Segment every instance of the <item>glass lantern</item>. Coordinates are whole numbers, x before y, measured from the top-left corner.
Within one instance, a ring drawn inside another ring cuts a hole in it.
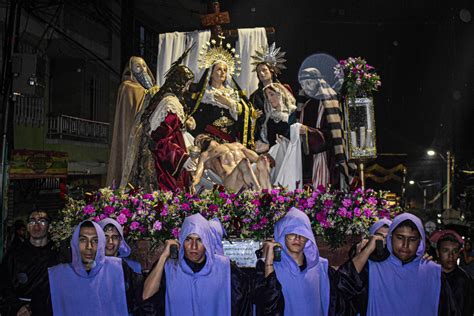
[[[345,117],[347,142],[346,143],[348,156],[350,160],[363,160],[376,158],[376,134],[375,127],[374,104],[372,98],[365,97],[347,98],[345,102],[344,111]]]

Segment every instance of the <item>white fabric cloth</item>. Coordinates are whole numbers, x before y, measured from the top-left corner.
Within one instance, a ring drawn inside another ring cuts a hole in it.
[[[204,73],[205,69],[199,69],[197,61],[199,57],[199,53],[201,50],[203,45],[210,41],[211,33],[208,29],[207,31],[198,31],[190,32],[186,33],[186,47],[191,47],[195,42],[195,46],[193,50],[191,50],[187,58],[185,60],[183,64],[190,68],[195,76],[193,81],[197,83]],[[178,55],[175,59],[179,57]]]
[[[271,183],[278,185],[276,182],[277,177],[280,172],[283,161],[284,161],[285,155],[287,151],[289,143],[288,139],[284,138],[283,140],[279,142],[274,145],[269,149],[268,153],[275,161],[275,165],[273,169],[272,167],[271,174]]]
[[[276,144],[270,149],[269,153],[275,159],[277,166],[279,164],[278,173],[272,176],[274,186],[275,185],[281,185],[288,188],[288,190],[294,190],[298,188],[302,188],[302,159],[301,148],[300,133],[301,123],[296,123],[290,126],[290,141],[285,151],[283,160],[280,162],[276,160],[281,160],[282,151],[277,147],[285,143]],[[300,183],[297,188],[296,183]]]
[[[193,72],[195,76],[194,82],[197,82],[204,71],[199,69],[197,62],[202,45],[209,41],[211,33],[208,29],[207,31],[181,32],[165,33],[159,35],[157,63],[157,71],[156,76],[158,85],[162,86],[166,80],[164,76],[169,69],[172,63],[178,59],[186,49],[195,43],[195,48],[191,50],[188,56],[184,61],[183,64],[190,68]]]
[[[169,94],[164,97],[160,102],[151,116],[150,121],[150,129],[149,133],[151,133],[158,128],[165,119],[169,112],[176,114],[183,125],[185,124],[185,118],[186,118],[183,107],[179,100],[175,95]]]
[[[256,74],[253,70],[251,55],[254,55],[256,50],[262,47],[268,46],[265,28],[261,27],[259,28],[254,28],[238,29],[238,40],[236,44],[236,50],[240,56],[242,70],[239,77],[236,78],[237,83],[239,84],[242,90],[244,90],[247,96],[258,88],[258,79]]]
[[[157,70],[156,79],[157,85],[161,87],[164,83],[165,79],[164,76],[169,69],[172,63],[178,58],[182,55],[186,48],[186,33],[180,32],[175,32],[171,33],[159,34],[158,52],[157,63]]]

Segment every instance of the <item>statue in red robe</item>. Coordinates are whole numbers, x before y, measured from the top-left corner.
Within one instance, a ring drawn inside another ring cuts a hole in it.
[[[196,126],[193,118],[187,116],[184,108],[183,94],[188,88],[194,77],[192,71],[187,67],[180,65],[174,67],[168,72],[165,83],[157,94],[152,99],[149,106],[144,112],[141,119],[143,133],[142,134],[141,147],[148,146],[153,158],[154,173],[156,174],[156,182],[140,175],[147,175],[141,170],[139,165],[136,172],[132,182],[142,187],[148,188],[146,184],[151,183],[155,187],[149,188],[170,191],[183,190],[190,184],[188,170],[193,170],[195,165],[189,156],[185,140],[187,134],[186,129],[191,129]],[[140,157],[135,164],[140,165]]]

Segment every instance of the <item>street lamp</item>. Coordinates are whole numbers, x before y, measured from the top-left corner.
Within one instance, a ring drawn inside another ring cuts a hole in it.
[[[425,210],[426,212],[427,206],[427,189],[430,187],[438,185],[440,183],[434,180],[423,180],[417,181],[411,180],[410,179],[409,184],[412,185],[416,184],[418,188],[422,190],[423,192],[423,210]]]
[[[441,154],[431,149],[426,151],[427,155],[431,157],[436,155],[437,153],[447,164],[447,188],[446,195],[447,193],[446,202],[446,209],[450,209],[451,207],[451,194],[452,176],[454,173],[454,156],[449,149],[446,153],[446,157],[445,157]]]

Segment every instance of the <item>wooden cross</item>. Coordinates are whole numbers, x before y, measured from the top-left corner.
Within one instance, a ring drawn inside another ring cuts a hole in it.
[[[230,19],[229,12],[220,12],[220,4],[218,1],[214,1],[212,4],[213,11],[206,15],[201,16],[201,23],[203,27],[211,27],[212,38],[215,38],[223,33],[222,24],[230,24]]]
[[[229,12],[225,11],[226,12],[220,12],[220,3],[217,1],[212,1],[212,8],[213,12],[211,12],[205,15],[201,16],[201,23],[203,27],[207,28],[211,27],[211,38],[218,40],[221,36],[228,37],[237,37],[239,32],[235,29],[229,30],[224,30],[222,27],[223,24],[230,24],[230,17]],[[274,34],[276,30],[272,27],[265,27],[267,34]]]

